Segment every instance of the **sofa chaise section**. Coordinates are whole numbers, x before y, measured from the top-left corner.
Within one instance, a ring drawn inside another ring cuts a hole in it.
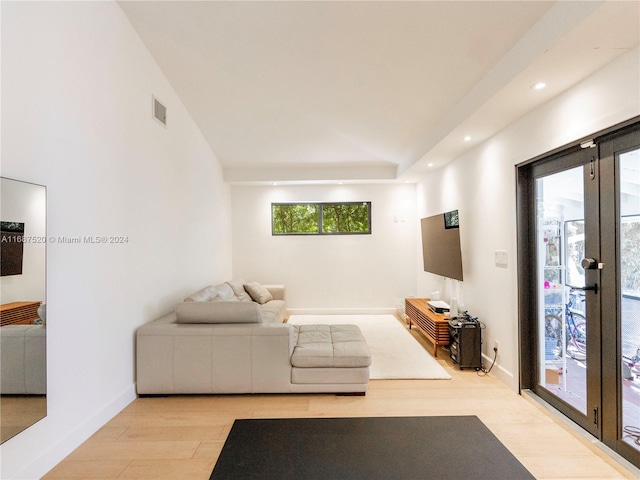
[[[371,363],[371,355],[365,340],[359,328],[354,325],[302,325],[295,327],[297,338],[296,344],[291,357],[291,379],[296,391],[316,391],[318,385],[331,384],[333,389],[337,385],[364,386],[364,390],[352,390],[356,391],[365,391],[369,378],[369,367]]]

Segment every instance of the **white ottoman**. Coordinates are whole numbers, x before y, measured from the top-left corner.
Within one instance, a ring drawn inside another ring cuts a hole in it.
[[[322,391],[338,393],[365,393],[369,379],[369,367],[371,363],[371,354],[368,346],[358,326],[354,325],[302,325],[293,327],[297,330],[297,340],[291,357],[292,373],[292,385],[301,387],[295,391],[309,391],[312,385],[314,391],[318,391],[318,386],[327,386]]]

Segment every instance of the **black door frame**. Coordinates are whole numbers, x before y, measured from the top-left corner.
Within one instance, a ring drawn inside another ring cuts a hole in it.
[[[599,231],[596,235],[599,240],[597,259],[606,265],[604,269],[593,273],[589,283],[596,281],[605,291],[590,308],[597,308],[600,317],[609,315],[613,312],[620,312],[619,295],[609,293],[612,287],[615,291],[619,282],[617,267],[617,253],[618,223],[616,214],[618,210],[617,195],[599,195],[599,192],[619,192],[616,183],[617,153],[637,146],[640,138],[640,115],[614,126],[529,160],[516,166],[517,245],[518,249],[518,325],[520,360],[519,376],[520,388],[535,391],[538,382],[536,333],[537,315],[537,295],[535,282],[531,282],[536,273],[536,262],[535,247],[531,239],[535,238],[535,226],[534,173],[539,174],[546,168],[550,173],[568,168],[572,161],[560,160],[582,150],[595,153],[596,175],[599,175],[598,190],[600,209],[590,214],[599,216],[601,236]],[[616,328],[591,329],[589,335],[597,335],[599,354],[597,362],[589,366],[600,378],[598,424],[595,429],[582,426],[604,443],[640,468],[640,455],[634,448],[618,440],[621,418],[617,399],[621,392],[621,365],[614,361],[599,361],[603,359],[619,359],[620,314],[616,313]],[[563,406],[561,402],[555,402],[554,407],[569,418],[574,417],[574,409]],[[580,148],[592,140],[596,148]]]
[[[529,354],[529,362],[521,361],[522,367],[527,369],[528,384],[524,384],[521,377],[521,387],[529,389],[593,435],[600,438],[599,425],[601,406],[601,398],[600,355],[588,355],[587,402],[584,414],[541,387],[538,381],[541,376],[537,354],[539,350],[537,320],[542,317],[538,311],[538,288],[541,282],[529,280],[536,277],[536,250],[534,245],[536,236],[536,208],[534,185],[535,179],[573,168],[582,167],[584,174],[585,212],[585,225],[590,230],[586,232],[588,240],[586,256],[598,259],[600,255],[599,246],[599,217],[597,208],[599,191],[598,163],[596,148],[582,148],[579,144],[530,164],[526,168],[527,197],[523,199],[523,220],[526,225],[527,236],[518,234],[519,240],[527,244],[527,260],[528,274],[519,275],[519,292],[526,292],[528,301],[528,318],[530,322],[527,326],[529,334],[520,338],[521,345],[528,344]],[[585,297],[589,319],[587,346],[588,352],[599,351],[600,345],[599,318],[600,310],[599,301],[600,293],[587,292]],[[599,272],[595,270],[588,272],[587,284],[600,283]],[[523,302],[520,298],[520,308]]]

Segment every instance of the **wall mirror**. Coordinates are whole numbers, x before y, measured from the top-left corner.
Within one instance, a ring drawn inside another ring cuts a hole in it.
[[[0,399],[0,443],[14,436],[46,416],[47,407],[46,390],[46,187],[2,177],[0,181]]]

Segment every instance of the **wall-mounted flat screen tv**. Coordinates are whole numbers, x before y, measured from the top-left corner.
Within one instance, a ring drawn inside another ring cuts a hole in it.
[[[23,263],[23,251],[24,223],[20,222],[6,222],[2,221],[0,224],[0,276],[22,275]]]
[[[458,210],[451,211],[421,219],[422,246],[424,271],[434,274],[462,281],[463,280],[462,261]]]

